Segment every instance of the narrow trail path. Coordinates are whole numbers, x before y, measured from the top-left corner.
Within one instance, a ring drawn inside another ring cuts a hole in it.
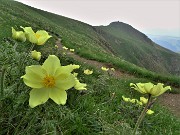
[[[173,94],[169,93],[165,93],[158,98],[158,102],[162,105],[166,107],[176,116],[180,118],[180,94]],[[88,64],[88,65],[93,66],[99,69],[103,66],[108,68],[113,67],[112,64],[111,64],[100,62],[93,60],[86,59],[74,53],[68,52],[68,56],[73,58],[81,62]],[[123,72],[118,69],[115,69],[115,71],[111,72],[111,75],[117,77],[117,78],[121,77],[126,78],[134,78],[134,76]],[[58,46],[61,51],[62,47],[61,40],[57,40],[56,42],[56,46],[57,44]]]
[[[166,107],[174,114],[178,117],[180,118],[180,94],[178,94],[166,93],[162,95],[159,99],[159,103],[164,106]]]

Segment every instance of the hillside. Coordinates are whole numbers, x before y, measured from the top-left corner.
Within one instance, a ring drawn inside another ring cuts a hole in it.
[[[9,4],[3,0],[5,4],[1,4],[1,22],[0,29],[4,28],[5,32],[8,36],[11,31],[9,27],[21,25],[24,26],[28,26],[30,25],[36,29],[43,28],[61,38],[62,38],[64,45],[76,49],[77,53],[83,57],[87,57],[91,59],[98,59],[101,61],[105,61],[109,58],[106,57],[114,57],[123,59],[138,66],[145,68],[152,71],[165,74],[170,73],[176,75],[180,74],[180,57],[179,55],[161,47],[152,42],[147,36],[133,28],[132,26],[122,23],[114,22],[107,26],[102,26],[96,27],[86,24],[85,23],[61,16],[50,13],[27,6],[21,4],[16,2],[12,2]],[[4,5],[9,6],[9,8],[5,9]],[[4,35],[0,35],[0,39],[2,39]],[[29,18],[31,18],[32,22],[29,22]],[[19,15],[21,19],[17,18]],[[15,12],[12,10],[18,10]]]
[[[144,67],[147,69],[158,72],[162,72],[166,73],[167,71],[173,74],[179,74],[180,60],[180,56],[175,53],[160,46],[156,44],[144,34],[140,32],[131,26],[127,24],[120,22],[114,22],[106,26],[100,26],[96,27],[99,34],[102,35],[111,46],[112,49],[116,56],[118,56],[126,60],[139,66]]]
[[[156,35],[152,35],[148,34],[149,39],[150,38],[156,43],[166,48],[175,52],[180,52],[180,37],[176,37],[166,36]]]
[[[151,69],[158,72],[160,67],[162,69],[161,73],[154,72],[141,67],[125,60],[115,48],[113,39],[119,41],[123,41],[125,45],[133,47],[132,41],[147,43],[152,42],[146,36],[133,29],[130,25],[123,24],[124,31],[121,36],[123,40],[109,32],[106,32],[99,27],[95,27],[76,20],[57,15],[33,8],[11,0],[0,0],[0,135],[85,135],[130,135],[134,132],[137,135],[155,135],[160,134],[164,135],[168,134],[179,135],[180,119],[179,103],[180,95],[180,77],[169,74],[166,68],[162,68],[161,62],[158,68]],[[51,37],[43,45],[37,45],[39,41],[39,37],[47,38],[47,36],[39,34],[26,33],[26,42],[17,41],[11,31],[11,26],[18,30],[24,30],[19,26],[30,26],[34,31],[41,30],[46,30]],[[153,87],[156,93],[168,91],[161,96],[151,97],[153,93],[147,94],[143,94],[130,87],[130,83],[147,83],[152,81],[157,87],[157,83],[164,83],[164,88]],[[142,110],[146,110],[147,107],[153,111],[153,114],[146,115],[138,129],[136,124]],[[141,48],[137,46],[136,50],[140,50],[153,49],[141,44]],[[168,55],[173,58],[171,53],[166,48],[163,55]],[[146,98],[147,104],[140,101],[142,96]],[[38,55],[32,55],[32,50],[38,50]],[[84,73],[87,69],[91,70],[91,74]],[[107,71],[102,70],[103,66],[110,69]],[[32,41],[29,37],[33,37],[37,42]],[[69,48],[66,50],[61,47],[63,45]],[[128,102],[122,97],[124,96],[128,98]],[[128,55],[130,51],[126,47]],[[76,50],[70,51],[71,48]],[[125,32],[128,28],[129,32]],[[172,90],[169,92],[170,86]]]
[[[145,76],[154,80],[158,80],[165,77],[167,79],[162,79],[163,81],[165,80],[171,83],[170,79],[171,80],[175,80],[179,85],[178,77],[174,77],[168,76],[169,72],[173,74],[178,75],[180,71],[179,68],[179,55],[152,43],[150,39],[146,36],[135,29],[131,26],[123,23],[113,23],[108,26],[104,26],[103,28],[110,28],[110,31],[115,29],[112,27],[117,27],[117,35],[115,36],[111,33],[106,32],[100,27],[95,27],[76,20],[43,11],[14,1],[8,0],[1,0],[0,11],[0,15],[1,19],[0,24],[0,40],[5,41],[11,34],[11,27],[13,26],[15,29],[20,30],[19,26],[31,26],[34,30],[41,29],[45,29],[55,36],[50,40],[54,42],[48,42],[52,45],[47,46],[41,50],[43,53],[45,55],[59,37],[61,40],[63,45],[67,46],[69,48],[74,48],[77,54],[83,57],[94,60],[103,62],[110,63],[115,66],[120,68],[124,72],[129,72],[129,73],[144,77]],[[123,41],[123,46],[124,47],[120,47],[122,44],[118,44]],[[119,30],[119,27],[124,29],[123,31]],[[146,67],[146,69],[138,67],[139,66]],[[151,72],[152,71],[158,72],[158,74]],[[121,37],[117,36],[119,33]],[[166,75],[162,75],[160,74],[168,74]],[[121,27],[118,25],[121,24]]]

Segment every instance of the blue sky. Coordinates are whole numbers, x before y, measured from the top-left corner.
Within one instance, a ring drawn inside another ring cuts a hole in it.
[[[161,35],[176,36],[180,37],[180,0],[16,0],[28,5],[44,10],[58,14],[87,23],[94,26],[101,25],[107,25],[111,22],[115,21],[119,21],[130,24],[135,28],[146,34]]]

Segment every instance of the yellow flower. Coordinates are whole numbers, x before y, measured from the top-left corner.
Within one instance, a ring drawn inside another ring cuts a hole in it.
[[[112,70],[110,71],[115,71],[115,69],[113,68],[109,68]]]
[[[68,50],[68,48],[64,46],[62,47],[64,50]]]
[[[55,45],[55,48],[58,48],[58,45]]]
[[[84,83],[80,83],[78,79],[76,77],[76,83],[74,87],[76,90],[87,90],[86,86],[88,85]]]
[[[74,73],[73,75],[74,75],[76,83],[75,84],[74,88],[77,90],[87,90],[86,86],[88,85],[84,83],[80,83],[78,79],[77,78],[78,73]]]
[[[108,71],[109,69],[110,68],[102,67],[100,68],[104,71]]]
[[[31,56],[32,58],[37,60],[38,62],[41,58],[41,52],[37,52],[36,50],[32,51],[31,52]]]
[[[16,31],[12,26],[12,38],[19,41],[24,42],[26,41],[25,33],[22,31]]]
[[[154,113],[154,111],[153,111],[149,109],[148,109],[146,113],[150,115]]]
[[[132,88],[138,91],[143,94],[151,94],[153,96],[158,96],[164,93],[165,91],[170,90],[171,90],[171,87],[169,86],[167,86],[163,88],[163,85],[165,84],[159,83],[156,85],[152,84],[154,83],[148,82],[150,83],[139,83],[133,84],[135,83],[130,83],[131,88]]]
[[[136,100],[137,104],[142,106],[144,104],[140,101]]]
[[[71,53],[72,52],[76,51],[74,49],[70,49]]]
[[[134,103],[135,103],[136,99],[130,99],[129,102]]]
[[[89,75],[93,73],[93,71],[88,69],[86,69],[85,71],[84,69],[84,74]]]
[[[24,31],[27,39],[32,43],[39,45],[41,45],[45,44],[46,41],[51,37],[53,36],[51,36],[44,30],[40,30],[35,33],[32,29],[31,27],[23,27],[21,25],[21,28],[23,28]]]
[[[125,102],[128,102],[132,99],[128,98],[127,98],[123,96],[122,97]]]
[[[50,98],[55,102],[55,103],[64,105],[65,104],[67,99],[67,95],[66,90],[67,90],[75,86],[76,82],[76,80],[74,76],[71,73],[74,69],[75,66],[71,65],[65,66],[61,66],[60,61],[57,56],[53,55],[49,55],[49,56],[45,61],[42,66],[38,65],[27,66],[26,69],[26,73],[25,75],[21,77],[26,85],[32,88],[30,95],[29,104],[32,108],[44,103]]]
[[[140,97],[140,101],[144,104],[147,104],[148,101],[149,100],[143,97]]]

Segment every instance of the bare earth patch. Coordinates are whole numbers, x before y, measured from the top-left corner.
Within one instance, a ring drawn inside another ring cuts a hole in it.
[[[177,116],[180,117],[180,94],[176,94],[166,93],[162,95],[161,95],[159,99],[160,105],[161,103],[164,107],[165,106],[172,112]]]

